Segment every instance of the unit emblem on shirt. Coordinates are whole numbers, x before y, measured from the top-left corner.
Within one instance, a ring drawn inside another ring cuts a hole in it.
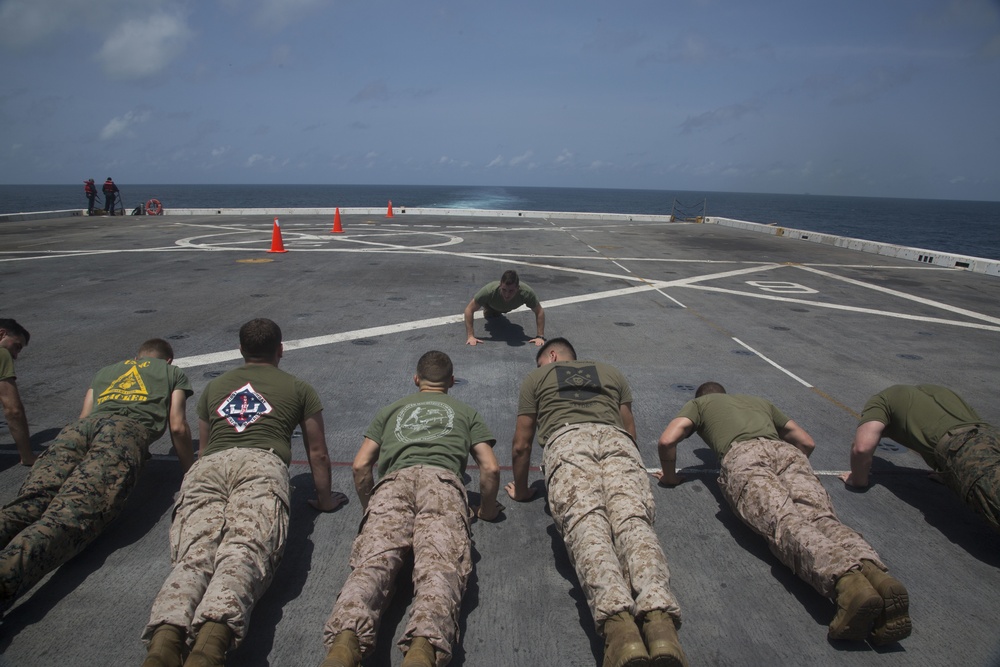
[[[255,390],[249,382],[229,395],[216,410],[217,414],[233,426],[238,433],[242,433],[245,429],[265,415],[271,413],[273,408],[260,393]]]
[[[97,398],[98,405],[110,400],[129,402],[144,401],[148,399],[149,394],[137,367],[133,365],[123,374],[111,383]]]
[[[405,406],[396,416],[394,435],[399,442],[406,443],[416,441],[427,441],[442,437],[450,432],[454,426],[455,413],[451,406],[443,402],[431,401],[427,401]]]
[[[558,388],[560,397],[573,400],[586,401],[601,393],[600,380],[595,366],[572,367],[568,366],[560,366],[556,368]]]

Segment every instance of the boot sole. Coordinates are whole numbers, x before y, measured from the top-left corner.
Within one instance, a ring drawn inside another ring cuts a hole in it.
[[[902,584],[896,583],[888,583],[875,589],[883,597],[884,605],[884,612],[877,618],[869,639],[873,645],[880,645],[897,642],[911,635],[912,625],[911,620],[908,614],[908,592]]]
[[[675,643],[667,641],[660,642],[652,642],[649,646],[650,661],[649,662],[650,667],[686,667],[687,664],[682,651],[679,645]]]
[[[829,639],[853,641],[863,641],[868,638],[878,617],[884,612],[884,602],[881,596],[874,596],[861,603],[845,625],[840,630],[835,631],[831,628],[828,633]]]
[[[615,662],[603,661],[603,667],[648,667],[650,664],[650,659],[644,643],[633,643],[624,647],[620,650],[623,655]]]
[[[661,654],[651,658],[649,663],[650,667],[686,667],[687,663],[683,658],[673,654]]]

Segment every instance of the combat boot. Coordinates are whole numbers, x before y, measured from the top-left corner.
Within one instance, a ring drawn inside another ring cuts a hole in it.
[[[649,656],[638,628],[632,615],[627,612],[621,612],[606,620],[604,625],[605,645],[603,667],[647,667],[649,663]]]
[[[320,667],[359,667],[361,662],[361,652],[358,638],[355,632],[351,630],[343,630],[335,636],[326,658]]]
[[[435,649],[425,637],[414,637],[404,657],[401,667],[436,667]]]
[[[876,618],[882,613],[884,605],[882,598],[859,570],[850,570],[837,580],[835,589],[836,595],[837,612],[829,627],[828,638],[835,639],[857,641],[864,641],[870,633]]]
[[[646,613],[641,631],[645,639],[649,654],[651,667],[687,667],[687,661],[679,642],[675,623],[672,617],[664,611],[657,610]]]
[[[202,626],[198,632],[192,651],[183,667],[224,667],[226,653],[232,641],[233,631],[226,624],[207,620]]]
[[[884,609],[876,619],[869,639],[875,646],[899,641],[909,636],[911,632],[911,620],[908,614],[908,592],[902,583],[882,570],[871,560],[861,560],[862,572],[866,578],[883,600]]]
[[[184,663],[185,633],[183,629],[177,626],[169,624],[162,624],[157,626],[150,640],[147,656],[141,667],[182,667]]]

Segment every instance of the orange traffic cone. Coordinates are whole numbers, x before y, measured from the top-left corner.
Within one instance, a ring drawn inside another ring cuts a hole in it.
[[[340,212],[339,207],[335,209],[334,224],[331,233],[343,233],[343,228],[342,228]]]
[[[392,218],[393,216],[393,211],[392,204],[391,200],[389,200],[388,205],[388,209],[386,217],[388,218]]]
[[[274,253],[283,253],[287,252],[284,247],[278,218],[276,216],[273,223],[272,239],[271,249],[267,252]]]

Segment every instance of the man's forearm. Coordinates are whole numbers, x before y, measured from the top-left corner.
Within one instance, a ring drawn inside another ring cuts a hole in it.
[[[171,439],[178,457],[179,462],[182,468],[182,472],[186,473],[194,463],[194,453],[192,435],[189,426],[185,420],[183,427],[171,431]]]
[[[22,459],[31,457],[31,451],[30,434],[27,421],[26,416],[23,410],[9,412],[5,414],[8,424],[8,429],[19,453]]]
[[[851,468],[850,483],[852,486],[865,487],[869,486],[869,478],[873,457],[860,452],[852,451],[850,460],[851,464]]]
[[[332,498],[332,484],[331,473],[328,459],[323,462],[316,462],[310,461],[310,465],[318,500],[321,505]]]
[[[670,447],[658,446],[658,452],[661,468],[664,474],[672,475],[676,473],[676,447]]]
[[[525,450],[525,448],[518,448],[515,444],[512,454],[512,470],[514,479],[515,489],[518,495],[528,492],[528,477],[530,466],[530,450]]]
[[[496,505],[497,496],[499,489],[499,470],[493,474],[480,475],[480,485],[481,507],[492,510]]]
[[[544,338],[545,328],[545,314],[543,309],[540,307],[536,314],[536,337],[540,338]]]
[[[354,473],[355,490],[360,501],[363,509],[367,508],[372,492],[374,485],[374,477],[371,469],[369,467],[366,471]]]
[[[467,337],[471,337],[474,336],[474,323],[473,325],[474,312],[467,307],[464,312],[464,322],[466,330]]]

